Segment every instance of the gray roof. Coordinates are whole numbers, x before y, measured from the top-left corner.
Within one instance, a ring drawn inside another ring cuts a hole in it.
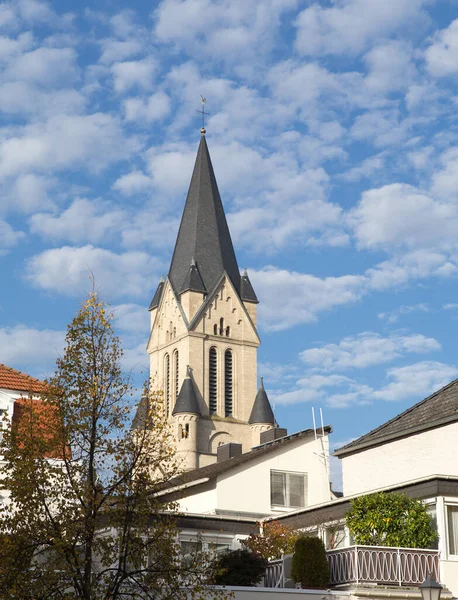
[[[180,293],[187,291],[193,291],[200,292],[205,294],[207,291],[201,277],[198,267],[193,258],[183,284],[181,288]]]
[[[246,269],[245,269],[243,274],[241,278],[241,296],[242,300],[243,300],[255,303],[259,303],[258,299],[255,293],[252,285],[249,279]]]
[[[182,385],[172,413],[173,415],[181,413],[190,413],[200,415],[200,411],[199,404],[193,380],[192,380],[190,368],[187,366],[187,373]]]
[[[393,440],[405,437],[444,425],[458,420],[458,379],[452,382],[384,424],[339,449],[334,452],[335,456],[342,457],[369,447],[383,444]]]
[[[163,487],[174,487],[203,479],[213,479],[222,474],[236,467],[244,464],[250,461],[282,449],[300,439],[314,434],[314,429],[306,429],[255,447],[250,451],[235,457],[187,472],[165,483]],[[328,425],[323,428],[326,433],[331,433],[332,427]]]
[[[263,378],[261,378],[261,384],[256,396],[249,420],[249,424],[260,423],[266,423],[275,424],[275,419],[274,414],[264,387]]]
[[[169,278],[176,294],[179,295],[182,290],[189,270],[191,257],[195,258],[205,289],[211,293],[225,271],[229,277],[236,290],[240,295],[240,274],[225,215],[214,173],[205,137],[202,135],[180,226],[169,272]]]
[[[158,286],[151,302],[148,310],[153,310],[153,309],[158,307],[159,304],[161,299],[164,286],[164,282],[161,278],[161,280]]]

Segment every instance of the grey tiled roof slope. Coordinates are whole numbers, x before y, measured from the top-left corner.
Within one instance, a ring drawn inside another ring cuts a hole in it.
[[[223,207],[213,169],[205,137],[202,135],[174,251],[169,273],[169,278],[176,294],[180,294],[190,267],[190,262],[193,257],[198,266],[199,272],[206,290],[210,294],[225,271],[240,295],[240,274]]]
[[[393,440],[408,436],[452,422],[458,421],[458,378],[397,416],[368,433],[335,451],[333,455],[342,457],[369,447],[383,444]]]
[[[232,458],[187,472],[171,480],[164,485],[165,488],[178,486],[204,479],[213,479],[219,475],[259,457],[262,457],[290,444],[299,439],[314,434],[314,429],[307,429],[302,431],[283,437],[256,447],[250,451]],[[332,433],[332,427],[328,425],[323,428],[326,433]]]

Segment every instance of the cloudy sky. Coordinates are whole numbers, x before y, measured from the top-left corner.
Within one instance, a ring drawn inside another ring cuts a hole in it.
[[[161,274],[166,274],[199,140],[199,94],[207,97],[207,139],[241,268],[247,267],[260,300],[260,368],[280,422],[292,431],[311,426],[311,407],[323,409],[325,421],[334,425],[333,442],[336,447],[373,428],[458,376],[458,78],[458,2],[454,0],[132,0],[128,3],[115,0],[16,0],[0,3],[0,265],[0,361],[42,378],[50,373],[62,346],[65,327],[90,287],[89,272],[93,272],[103,297],[113,305],[115,320],[126,349],[125,364],[140,373],[146,364],[147,307]]]

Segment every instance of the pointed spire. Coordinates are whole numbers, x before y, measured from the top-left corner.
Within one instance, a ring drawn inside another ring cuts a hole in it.
[[[263,378],[261,377],[260,387],[258,391],[249,420],[249,424],[275,424],[275,418],[268,397],[264,388]]]
[[[204,294],[208,292],[207,291],[203,282],[198,268],[193,257],[187,274],[182,286],[180,293],[183,293],[187,291],[191,291],[200,292]]]
[[[172,412],[172,415],[183,413],[190,413],[200,415],[199,403],[192,378],[192,371],[188,364],[186,374],[174,408]]]
[[[180,226],[169,272],[169,278],[174,289],[178,295],[181,291],[190,267],[190,257],[194,257],[197,264],[200,276],[207,292],[211,293],[225,271],[239,294],[241,278],[226,218],[217,185],[205,137],[202,135]]]
[[[164,285],[164,279],[161,275],[161,279],[151,302],[148,310],[150,311],[158,307],[159,304],[162,296]]]
[[[253,287],[248,276],[247,270],[245,267],[243,274],[241,278],[241,290],[240,292],[242,300],[255,303],[260,303],[257,297]]]

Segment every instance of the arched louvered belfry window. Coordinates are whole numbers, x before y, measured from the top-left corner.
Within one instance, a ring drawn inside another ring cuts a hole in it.
[[[209,410],[210,414],[215,414],[217,411],[217,353],[216,348],[212,347],[209,352]]]
[[[178,351],[174,351],[174,366],[175,386],[175,401],[177,400],[179,393],[179,355]]]
[[[171,391],[170,384],[170,357],[167,353],[164,358],[164,371],[165,391],[165,397],[166,413],[168,417],[170,413],[170,389]]]
[[[224,363],[225,399],[225,416],[231,416],[233,412],[233,356],[231,350],[225,350]]]

